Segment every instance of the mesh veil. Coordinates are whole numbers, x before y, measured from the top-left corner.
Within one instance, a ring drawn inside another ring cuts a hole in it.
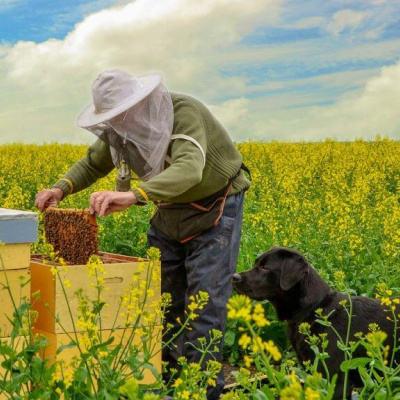
[[[172,133],[174,115],[172,101],[169,93],[164,86],[160,83],[146,98],[127,110],[106,122],[87,128],[102,140],[110,145],[111,156],[116,167],[119,169],[123,160],[140,179],[146,181],[163,171],[166,156]]]

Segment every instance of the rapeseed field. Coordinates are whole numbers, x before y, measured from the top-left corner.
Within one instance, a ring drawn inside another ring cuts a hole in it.
[[[343,272],[347,283],[356,293],[373,296],[377,283],[384,282],[390,287],[398,287],[400,283],[400,206],[399,202],[400,186],[400,142],[377,138],[374,142],[358,141],[346,143],[329,140],[317,143],[283,143],[279,142],[261,143],[253,142],[237,144],[252,175],[252,186],[246,197],[242,239],[238,270],[250,268],[258,255],[273,246],[287,246],[303,252],[323,277],[334,285],[334,273]],[[87,146],[63,144],[33,145],[12,144],[0,146],[0,207],[34,210],[35,194],[40,190],[51,186],[68,168],[85,155]],[[145,256],[148,222],[154,210],[154,205],[134,207],[127,211],[99,219],[101,250],[132,255]],[[100,190],[113,190],[115,183],[115,171],[88,190],[70,196],[62,202],[61,207],[87,208],[91,191]],[[33,251],[39,251],[44,238],[41,231],[39,243],[34,246]]]

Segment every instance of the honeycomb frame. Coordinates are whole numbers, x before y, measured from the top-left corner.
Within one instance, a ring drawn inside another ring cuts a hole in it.
[[[72,209],[68,209],[49,207],[46,211],[44,215],[45,237],[47,242],[53,245],[54,251],[58,252],[58,256],[63,258],[66,262],[75,265],[79,265],[86,264],[92,254],[99,254],[98,243],[98,228],[95,216],[90,214],[88,210]]]

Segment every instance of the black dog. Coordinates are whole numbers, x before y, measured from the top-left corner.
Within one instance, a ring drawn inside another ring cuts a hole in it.
[[[348,317],[343,305],[338,304],[345,299],[349,303],[347,295],[330,290],[327,284],[309,264],[305,257],[297,251],[284,248],[272,248],[257,259],[252,269],[233,276],[233,285],[236,291],[256,300],[269,300],[276,310],[279,319],[287,321],[288,336],[300,362],[314,359],[315,355],[305,340],[305,336],[299,333],[299,326],[303,321],[311,324],[311,333],[317,335],[326,332],[329,343],[327,351],[330,357],[326,362],[330,375],[338,374],[338,378],[335,392],[335,399],[341,399],[343,391],[343,379],[344,375],[340,370],[340,366],[344,358],[344,352],[337,347],[337,338],[330,327],[326,327],[316,322],[315,310],[322,307],[324,316],[334,310],[329,320],[340,335],[344,341],[346,337],[348,322]],[[393,342],[394,325],[387,318],[389,314],[384,309],[380,300],[356,296],[351,297],[353,309],[350,340],[358,340],[353,336],[359,332],[366,334],[370,323],[377,323],[381,329],[388,334],[385,344],[389,344],[392,350]],[[349,376],[349,398],[353,387],[363,387],[362,382],[357,370],[351,370]],[[365,357],[365,351],[360,345],[355,352],[354,357]],[[400,364],[400,354],[396,353],[396,362]]]

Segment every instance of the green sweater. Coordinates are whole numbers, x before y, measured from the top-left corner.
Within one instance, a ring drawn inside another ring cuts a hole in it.
[[[182,134],[193,137],[200,144],[206,155],[206,162],[204,167],[203,155],[198,147],[188,140],[178,139],[171,141],[168,152],[173,161],[172,165],[166,164],[165,170],[132,190],[140,202],[153,201],[165,201],[177,203],[195,201],[208,196],[216,192],[226,185],[229,179],[235,176],[242,163],[242,157],[223,127],[200,101],[185,95],[171,94],[174,110],[173,134]],[[110,152],[109,145],[99,139],[94,144],[90,146],[85,157],[76,163],[54,186],[60,188],[64,191],[64,196],[81,191],[112,171],[114,167]],[[249,188],[251,184],[242,171],[233,183],[230,195]]]

